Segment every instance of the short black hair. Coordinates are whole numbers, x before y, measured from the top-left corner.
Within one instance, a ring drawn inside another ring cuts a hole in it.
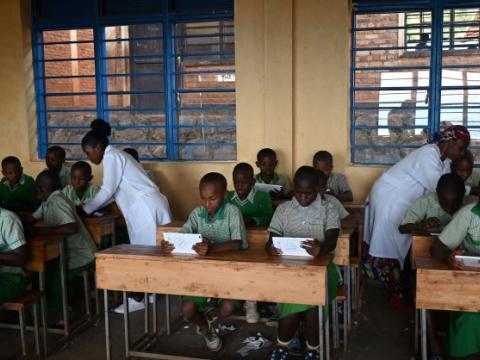
[[[49,170],[44,170],[37,176],[36,180],[37,184],[40,182],[44,183],[52,193],[54,191],[60,189],[61,189],[61,185],[59,177],[57,173],[53,171]]]
[[[308,182],[309,186],[313,187],[314,188],[318,187],[319,181],[319,171],[314,168],[311,166],[301,166],[296,172],[294,176],[294,187],[298,186],[301,182]]]
[[[268,157],[272,157],[275,161],[277,158],[276,153],[273,149],[269,148],[264,148],[257,152],[257,161],[261,161],[263,158]]]
[[[318,184],[321,185],[326,186],[327,184],[328,179],[327,175],[323,172],[319,170],[315,170],[319,173],[318,174],[319,179]]]
[[[10,164],[19,166],[20,168],[21,166],[21,162],[17,157],[13,156],[6,156],[1,162],[1,164],[2,168],[3,168]]]
[[[220,184],[224,192],[225,191],[227,190],[227,181],[225,177],[221,174],[217,172],[209,172],[202,177],[200,181],[200,186],[202,186],[202,184],[208,184],[215,183]]]
[[[48,148],[47,153],[52,153],[56,154],[61,158],[62,158],[64,161],[66,157],[66,153],[64,148],[60,146],[55,145]]]
[[[243,162],[236,165],[233,170],[233,177],[234,177],[239,173],[245,173],[249,176],[253,178],[254,174],[254,170],[252,166],[250,164]]]
[[[139,155],[137,150],[133,148],[126,148],[122,150],[127,153],[133,157],[138,163],[139,161]]]
[[[457,195],[459,197],[463,197],[465,193],[465,187],[463,179],[459,176],[455,174],[449,173],[451,174],[445,174],[441,176],[437,184],[436,190],[437,194],[440,193],[449,193]]]
[[[463,162],[467,162],[472,168],[474,165],[474,157],[471,151],[467,149],[466,149],[461,157],[451,162],[451,170],[454,171],[458,165],[459,164]]]
[[[71,168],[71,172],[75,171],[73,170],[78,170],[82,171],[85,175],[90,176],[92,175],[92,169],[90,165],[87,162],[83,161],[79,161],[75,163],[74,163]]]
[[[322,150],[315,153],[313,159],[313,164],[318,163],[316,162],[323,161],[333,163],[333,157],[331,153],[327,151],[323,150]]]

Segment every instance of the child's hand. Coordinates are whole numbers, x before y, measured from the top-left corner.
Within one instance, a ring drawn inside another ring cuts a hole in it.
[[[203,238],[202,242],[200,242],[196,244],[193,246],[193,250],[197,252],[200,255],[204,256],[208,254],[209,246],[209,244],[208,239],[204,238]]]
[[[464,250],[458,249],[453,251],[452,251],[447,259],[447,262],[452,269],[458,270],[462,270],[464,269],[464,265],[458,261],[456,260],[455,256],[458,255],[462,255],[464,254]]]
[[[425,220],[424,223],[425,228],[427,231],[432,230],[438,229],[442,226],[440,221],[438,218],[434,217],[433,217]]]
[[[319,253],[320,255],[321,249],[320,242],[317,240],[312,239],[312,240],[303,241],[301,247],[306,250],[308,254],[312,255],[314,257],[318,257]]]
[[[325,193],[331,195],[335,195],[335,193],[332,189],[327,187],[325,191]]]
[[[272,243],[268,249],[268,253],[273,256],[280,256],[282,255],[282,251],[274,246],[273,243]]]
[[[174,249],[175,248],[174,245],[164,240],[162,240],[160,245],[163,253],[170,254]]]

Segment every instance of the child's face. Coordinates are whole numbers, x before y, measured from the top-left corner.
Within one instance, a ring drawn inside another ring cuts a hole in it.
[[[18,184],[23,174],[23,168],[17,164],[7,163],[2,169],[2,173],[8,181],[11,186]]]
[[[61,169],[64,162],[64,159],[56,152],[47,152],[46,161],[47,168],[52,171],[59,172]]]
[[[328,161],[320,160],[321,161],[316,161],[314,164],[314,168],[322,172],[328,177],[330,174],[333,168],[333,166],[332,162]]]
[[[259,168],[262,175],[270,177],[273,177],[274,172],[278,162],[274,157],[270,156],[264,156],[261,160],[256,162],[257,167]]]
[[[104,153],[104,149],[99,145],[93,146],[88,145],[83,147],[83,150],[91,162],[97,165],[101,163],[103,158]]]
[[[36,189],[37,199],[42,202],[47,200],[51,193],[51,192],[46,184],[45,184],[41,181],[36,181]]]
[[[318,186],[313,186],[307,181],[301,181],[294,186],[294,196],[295,198],[301,206],[306,207],[310,205],[316,198],[319,192]]]
[[[233,176],[234,187],[237,194],[240,199],[243,200],[248,196],[251,191],[253,186],[254,186],[255,180],[249,173],[240,171],[240,172],[235,173],[234,178]]]
[[[81,169],[73,169],[71,172],[71,183],[76,192],[83,192],[88,186],[88,185],[92,178],[92,176],[88,174],[84,171]]]
[[[465,161],[459,161],[459,162],[455,164],[454,173],[459,176],[465,181],[466,180],[471,176],[473,169],[473,168],[472,164],[468,161],[464,160]]]
[[[440,205],[448,214],[452,215],[462,206],[463,202],[463,197],[460,197],[456,194],[448,192],[439,192],[441,193],[437,193]]]
[[[202,183],[199,188],[201,204],[208,212],[209,216],[213,216],[216,213],[223,203],[226,195],[226,191],[223,188],[220,183]]]

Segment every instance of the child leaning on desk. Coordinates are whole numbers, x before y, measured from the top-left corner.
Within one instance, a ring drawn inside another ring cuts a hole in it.
[[[202,235],[203,241],[194,245],[193,249],[200,255],[207,255],[207,254],[242,250],[248,247],[244,222],[240,210],[234,205],[227,202],[227,181],[224,176],[218,173],[212,172],[203,176],[200,182],[199,190],[201,205],[192,211],[187,221],[182,228],[182,233],[197,233]],[[218,299],[212,299],[194,296],[184,296],[182,304],[182,314],[185,319],[196,324],[198,333],[203,335],[207,346],[212,351],[220,351],[222,343],[215,330],[215,323],[219,317],[226,318],[241,304],[237,301]],[[162,249],[166,252],[172,252],[174,246],[162,240]]]
[[[281,251],[273,246],[272,237],[289,237],[312,238],[304,243],[303,247],[309,254],[315,257],[330,253],[335,249],[340,229],[339,212],[332,203],[325,200],[319,194],[319,175],[317,170],[309,166],[302,166],[296,172],[294,178],[294,199],[278,206],[274,214],[268,230],[271,236],[266,246],[266,251],[273,255],[281,255]],[[319,359],[318,309],[316,306],[296,304],[277,304],[279,316],[277,344],[271,355],[270,360],[286,359],[288,355],[288,346],[298,329],[300,317],[305,316],[305,328],[307,343],[307,347],[305,351],[305,359]],[[334,264],[330,263],[327,269],[329,300],[333,300],[336,296],[338,281],[338,274]]]
[[[480,203],[477,203],[464,206],[460,209],[434,242],[430,248],[430,252],[433,257],[445,261],[454,269],[463,269],[463,265],[454,257],[461,254],[480,256]],[[451,312],[449,321],[448,344],[450,356],[454,359],[480,359],[480,313],[462,312]]]

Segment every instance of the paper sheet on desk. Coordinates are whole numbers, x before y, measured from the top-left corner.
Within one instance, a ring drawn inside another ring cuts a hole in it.
[[[202,241],[202,234],[172,233],[167,232],[163,234],[164,240],[175,246],[174,247],[174,251],[173,249],[172,254],[189,254],[194,255],[198,254],[191,248],[196,244]]]
[[[259,183],[255,183],[255,188],[258,190],[267,192],[276,191],[282,191],[282,187],[283,188],[281,185],[269,184]]]
[[[285,256],[308,257],[312,257],[306,250],[301,247],[303,241],[311,240],[311,238],[299,238],[277,237],[273,237],[272,240],[275,247],[282,251],[282,255]]]
[[[458,255],[457,256],[456,254],[455,259],[461,263],[466,267],[475,268],[480,268],[480,257],[478,256]]]

